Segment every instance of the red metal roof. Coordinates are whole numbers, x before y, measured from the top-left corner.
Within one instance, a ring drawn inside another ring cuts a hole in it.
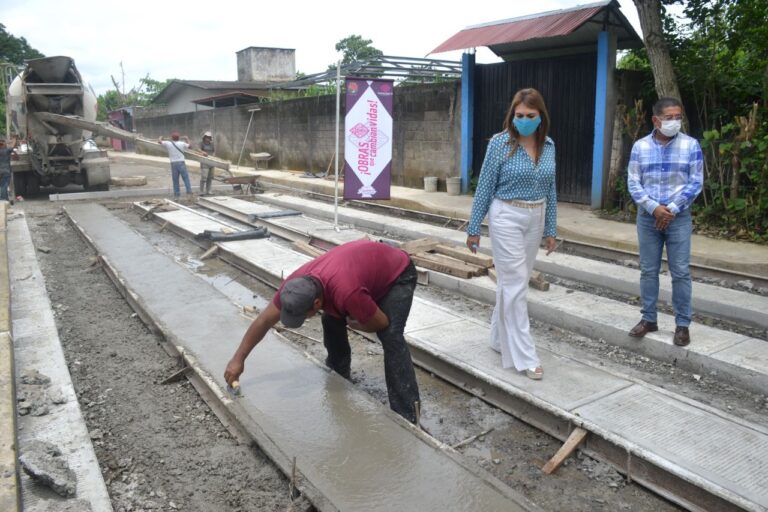
[[[611,4],[609,3],[594,4],[570,10],[557,11],[495,22],[468,28],[459,32],[434,49],[431,53],[438,53],[448,51],[517,42],[535,39],[569,35]]]

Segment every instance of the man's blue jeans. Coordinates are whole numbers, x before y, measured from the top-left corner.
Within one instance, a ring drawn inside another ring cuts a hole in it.
[[[11,177],[10,173],[4,173],[0,175],[0,200],[9,200],[8,192],[8,188],[10,183]]]
[[[187,194],[191,194],[192,190],[188,172],[184,161],[177,162],[171,162],[173,191],[175,197],[180,197],[180,192],[179,177],[181,174]]]
[[[659,288],[659,273],[661,265],[662,248],[666,245],[668,265],[672,281],[672,299],[676,325],[686,327],[691,323],[692,310],[691,306],[692,288],[690,272],[690,261],[692,222],[690,210],[684,210],[675,217],[664,231],[660,231],[655,228],[655,218],[643,210],[639,212],[637,218],[637,227],[641,270],[640,287],[642,310],[642,319],[651,322],[657,322],[657,303]]]

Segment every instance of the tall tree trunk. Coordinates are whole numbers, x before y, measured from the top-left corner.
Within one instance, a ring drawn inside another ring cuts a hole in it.
[[[663,34],[661,5],[660,0],[633,0],[638,12],[640,23],[644,37],[644,41],[654,78],[655,88],[659,97],[672,97],[682,100],[669,53]]]

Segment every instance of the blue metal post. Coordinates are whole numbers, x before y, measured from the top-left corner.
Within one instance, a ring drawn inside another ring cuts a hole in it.
[[[593,150],[593,162],[591,196],[591,208],[602,208],[603,182],[603,171],[607,152],[605,147],[606,121],[606,114],[608,98],[608,76],[611,71],[609,67],[611,60],[609,56],[609,34],[606,30],[598,34],[597,55],[597,62],[594,135]]]
[[[461,129],[460,158],[461,190],[462,194],[467,194],[469,190],[469,185],[472,175],[473,133],[474,110],[475,66],[475,53],[463,53],[462,58],[461,106]]]

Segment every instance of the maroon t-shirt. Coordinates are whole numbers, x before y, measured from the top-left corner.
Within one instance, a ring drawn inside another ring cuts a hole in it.
[[[334,317],[341,318],[351,317],[360,323],[366,323],[373,317],[377,308],[377,301],[384,297],[393,283],[409,264],[411,258],[403,251],[383,243],[360,240],[341,245],[305,264],[290,275],[284,282],[292,278],[308,275],[320,280],[323,287],[323,310]],[[281,308],[280,296],[281,286],[271,302],[279,309]]]

